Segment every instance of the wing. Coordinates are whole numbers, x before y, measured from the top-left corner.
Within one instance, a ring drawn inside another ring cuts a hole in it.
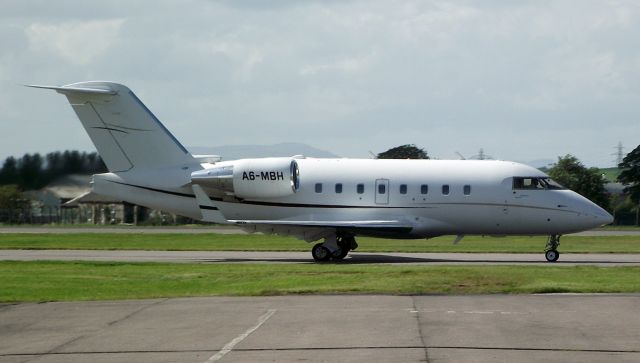
[[[413,226],[394,220],[367,220],[345,221],[303,221],[281,220],[229,220],[228,222],[240,225],[248,224],[265,225],[299,226],[302,227],[319,227],[342,228],[376,229],[387,229],[391,228],[396,229],[411,230]]]
[[[249,232],[260,232],[269,234],[292,235],[310,242],[322,238],[337,231],[346,232],[359,235],[382,236],[407,236],[414,226],[399,220],[287,220],[227,220],[214,201],[210,199],[200,185],[194,184],[192,188],[202,215],[202,220],[216,223],[235,224]]]
[[[228,222],[235,224],[250,232],[260,232],[269,234],[292,235],[310,242],[323,238],[328,234],[335,233],[335,231],[347,232],[358,235],[362,235],[382,237],[400,237],[407,236],[411,231],[413,226],[403,222],[395,220],[367,220],[345,221],[315,221],[301,220],[297,221],[291,220],[229,220]]]

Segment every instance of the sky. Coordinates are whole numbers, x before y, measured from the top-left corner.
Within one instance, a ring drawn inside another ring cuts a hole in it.
[[[344,157],[365,157],[402,144],[416,144],[437,159],[451,159],[478,154],[479,149],[499,160],[531,161],[573,154],[588,166],[614,166],[616,146],[621,141],[627,153],[640,144],[640,1],[378,1],[246,0],[212,1],[143,1],[1,0],[0,5],[0,161],[10,155],[71,149],[95,150],[65,98],[55,92],[25,88],[23,84],[62,85],[87,80],[110,80],[129,86],[186,147],[295,142],[308,144]]]

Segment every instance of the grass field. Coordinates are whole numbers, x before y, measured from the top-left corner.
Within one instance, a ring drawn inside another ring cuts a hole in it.
[[[0,249],[79,249],[102,250],[155,250],[252,251],[310,251],[311,245],[295,238],[256,234],[246,235],[200,234],[123,234],[96,233],[76,234],[0,234]],[[369,252],[478,252],[513,253],[537,253],[543,251],[546,241],[546,237],[509,237],[499,238],[472,236],[465,237],[458,245],[452,245],[453,235],[426,240],[401,240],[366,238],[358,238],[359,247],[358,251]],[[559,250],[564,253],[640,253],[640,236],[610,236],[602,237],[564,236]]]
[[[604,268],[589,266],[564,267],[536,266],[394,266],[380,265],[370,266],[251,264],[214,264],[106,263],[82,262],[0,262],[0,302],[139,299],[148,298],[224,295],[229,296],[307,294],[373,293],[378,294],[462,294],[507,293],[551,293],[556,292],[597,293],[640,292],[640,267],[614,267]]]
[[[613,167],[609,168],[600,168],[600,173],[604,175],[607,180],[611,182],[616,182],[618,177],[622,170],[616,167]]]

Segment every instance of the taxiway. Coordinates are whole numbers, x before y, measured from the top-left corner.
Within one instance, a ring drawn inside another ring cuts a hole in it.
[[[155,251],[121,250],[116,251],[104,250],[0,250],[0,260],[27,261],[43,260],[78,261],[154,262],[189,263],[315,263],[308,252],[256,252],[234,251]],[[561,254],[560,260],[554,263],[547,262],[542,254],[492,253],[386,253],[357,252],[353,251],[342,261],[328,263],[353,264],[411,264],[434,265],[503,265],[507,264],[552,266],[565,265],[626,266],[640,266],[640,254]]]

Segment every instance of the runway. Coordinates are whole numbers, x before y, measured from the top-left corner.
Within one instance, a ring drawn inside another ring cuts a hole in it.
[[[0,260],[27,261],[41,260],[80,261],[154,262],[183,263],[279,263],[298,264],[315,263],[309,252],[255,252],[233,251],[139,251],[61,250],[0,250]],[[359,252],[353,251],[342,261],[328,263],[353,264],[383,264],[442,265],[502,265],[509,264],[555,266],[587,265],[604,266],[640,266],[640,254],[561,254],[560,260],[554,263],[548,263],[542,253],[536,254],[476,253],[381,253]]]
[[[542,361],[559,362],[635,362],[640,361],[640,317],[637,313],[640,295],[498,295],[476,296],[299,296],[265,297],[216,297],[103,302],[78,302],[0,305],[0,362],[35,362],[47,363],[64,362],[290,362],[295,361],[318,362],[491,362],[499,361],[536,362]]]

